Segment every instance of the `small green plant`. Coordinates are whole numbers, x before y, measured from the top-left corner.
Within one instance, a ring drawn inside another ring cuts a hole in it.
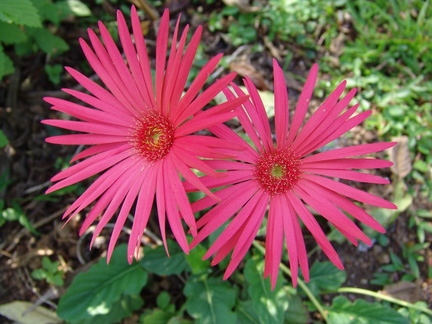
[[[91,15],[90,9],[82,2],[78,0],[65,0],[61,1],[45,0],[3,0],[0,9],[0,81],[4,76],[14,72],[14,64],[8,52],[14,51],[16,55],[23,57],[40,50],[47,54],[50,57],[54,57],[68,50],[70,46],[60,37],[55,35],[57,28],[62,20],[71,15],[83,17]],[[58,68],[50,67],[47,71],[51,81],[54,83],[58,82],[59,76]]]
[[[48,257],[44,256],[42,260],[42,268],[34,270],[31,274],[34,279],[39,280],[46,280],[50,284],[57,286],[63,286],[64,284],[63,278],[64,271],[59,269],[60,265],[59,261],[52,262]]]

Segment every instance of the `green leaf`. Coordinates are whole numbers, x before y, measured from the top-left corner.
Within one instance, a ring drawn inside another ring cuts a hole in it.
[[[59,317],[67,321],[76,321],[91,318],[97,315],[108,314],[116,302],[120,301],[122,294],[138,294],[145,285],[148,277],[147,273],[138,262],[131,265],[127,262],[126,254],[127,248],[124,244],[117,247],[114,251],[109,265],[106,264],[106,258],[102,258],[99,262],[91,267],[87,272],[78,274],[75,278],[65,294],[60,299],[57,311]]]
[[[202,245],[198,245],[192,250],[191,250],[189,254],[185,256],[186,260],[188,263],[191,269],[193,274],[199,274],[199,273],[207,271],[210,267],[210,261],[208,260],[202,260],[203,257],[206,252],[206,250]]]
[[[54,84],[59,84],[61,80],[61,75],[63,71],[63,67],[61,65],[57,64],[53,65],[45,65],[44,69],[48,76],[50,81]]]
[[[247,301],[239,301],[236,306],[235,310],[238,316],[237,323],[248,324],[260,324],[262,323],[256,311],[255,311],[253,303],[249,300]]]
[[[41,27],[41,21],[37,10],[29,0],[2,0],[0,8],[0,20],[21,25],[24,25],[32,27]]]
[[[163,310],[167,310],[165,309],[169,306],[171,297],[170,296],[168,292],[164,291],[162,291],[158,296],[156,300],[156,302],[157,306]]]
[[[291,288],[288,293],[288,302],[289,306],[285,314],[285,319],[284,323],[297,324],[302,324],[311,322],[308,311],[303,303],[302,299],[297,295],[297,289]]]
[[[144,305],[144,301],[142,299],[139,295],[127,295],[122,297],[119,301],[115,302],[110,309],[109,313],[92,317],[93,318],[77,321],[71,321],[72,324],[98,324],[117,323],[121,323],[123,319],[131,316],[134,312],[138,310]]]
[[[323,291],[334,290],[338,288],[345,282],[346,278],[346,272],[337,268],[330,262],[315,262],[312,266],[310,270],[310,282],[306,284],[308,285],[310,290],[316,295]]]
[[[34,29],[34,33],[33,35],[37,44],[41,50],[48,54],[54,55],[59,54],[68,50],[69,48],[68,44],[61,38],[52,34],[51,32],[46,29],[42,28]]]
[[[383,324],[409,324],[408,320],[405,318],[395,310],[389,307],[376,302],[373,304],[369,303],[362,299],[358,299],[352,304],[346,297],[338,296],[333,301],[332,306],[328,308],[328,324],[374,324],[378,323]]]
[[[12,74],[14,71],[14,66],[13,62],[3,51],[1,44],[0,45],[0,81],[5,75]]]
[[[160,276],[166,275],[179,274],[188,268],[188,265],[186,261],[184,252],[181,249],[174,241],[168,240],[168,248],[170,253],[170,257],[167,256],[164,246],[159,246],[154,249],[149,251],[145,250],[145,254],[140,263],[148,272],[156,274]]]
[[[16,25],[0,21],[0,42],[2,42],[6,44],[13,44],[25,41],[27,38],[27,36],[23,30],[21,29]]]
[[[8,138],[6,136],[2,130],[0,128],[0,148],[2,148],[9,144]],[[1,207],[0,210],[2,209]]]
[[[250,285],[248,288],[248,292],[252,302],[253,307],[262,323],[282,323],[284,319],[284,313],[288,307],[287,294],[282,288],[282,280],[278,280],[275,289],[271,291],[271,284],[269,280],[263,278],[264,262],[262,258],[252,257],[246,263],[244,271],[245,279]]]
[[[31,275],[34,279],[41,280],[46,279],[47,275],[46,271],[43,269],[35,269],[37,270],[32,271]]]
[[[228,282],[224,281],[220,278],[212,278],[208,279],[204,277],[191,276],[184,289],[184,294],[188,297],[186,303],[186,310],[196,320],[195,324],[215,324],[222,323],[227,324],[236,323],[236,314],[231,310],[234,306],[236,295],[235,291]]]
[[[158,309],[154,309],[152,312],[144,316],[142,322],[144,324],[165,324],[169,322],[172,318],[176,316],[176,314],[174,313],[168,312]]]

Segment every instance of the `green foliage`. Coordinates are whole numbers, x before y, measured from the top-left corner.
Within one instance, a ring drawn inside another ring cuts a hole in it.
[[[207,278],[204,276],[192,276],[185,285],[184,294],[188,297],[186,303],[186,308],[189,314],[195,319],[197,324],[223,323],[226,324],[236,323],[236,315],[232,310],[235,303],[236,295],[235,291],[229,283],[225,281],[222,281],[222,278]]]
[[[328,308],[328,324],[337,324],[341,323],[348,324],[373,324],[377,323],[384,324],[409,324],[408,320],[396,311],[388,306],[378,303],[369,303],[364,300],[359,299],[352,303],[346,298],[342,296],[338,296],[333,301],[332,306]]]
[[[257,315],[261,323],[283,323],[285,312],[288,307],[287,293],[282,288],[282,280],[278,280],[275,289],[271,290],[269,279],[265,280],[262,275],[264,268],[264,260],[259,260],[256,256],[248,260],[245,265],[244,274],[246,280],[249,284],[248,293],[251,299],[251,305],[253,310]]]
[[[45,72],[46,72],[48,76],[50,81],[54,84],[59,84],[61,80],[61,74],[63,70],[63,68],[61,65],[57,64],[55,65],[45,65]]]
[[[345,282],[346,278],[346,272],[338,269],[330,262],[314,262],[310,270],[310,280],[307,284],[310,290],[316,295],[321,292],[331,291],[335,290],[341,286]]]
[[[145,256],[143,258],[140,262],[141,266],[148,271],[157,275],[162,276],[166,275],[179,274],[188,268],[188,265],[185,258],[185,254],[177,244],[171,240],[168,240],[168,248],[170,255],[168,259],[164,246],[159,246],[156,248],[145,252]]]
[[[20,25],[28,26],[33,27],[41,27],[41,21],[38,12],[30,0],[2,0],[0,8],[0,20],[9,23],[14,23]]]
[[[68,50],[70,46],[60,37],[55,35],[56,29],[60,22],[69,16],[87,17],[91,15],[91,11],[84,2],[77,0],[66,0],[53,2],[53,0],[2,0],[2,4],[0,7],[0,80],[6,75],[13,73],[14,69],[12,59],[5,53],[4,46],[13,46],[16,55],[21,56],[25,56],[41,49],[45,53],[52,56],[58,55]],[[59,84],[59,76],[61,72],[57,67],[47,67],[46,71],[51,81],[55,84]]]
[[[3,148],[9,144],[8,138],[7,137],[1,129],[0,130],[0,148]]]
[[[75,322],[90,319],[96,316],[109,314],[112,310],[114,305],[122,300],[126,295],[138,295],[147,282],[147,273],[138,262],[129,265],[126,258],[126,253],[127,249],[126,245],[120,245],[114,250],[110,264],[106,264],[106,258],[102,258],[98,263],[90,268],[87,272],[78,274],[74,279],[67,291],[62,297],[59,302],[57,313],[59,317],[69,322]],[[132,310],[136,304],[131,304],[125,309]]]
[[[58,286],[63,286],[64,282],[62,277],[64,273],[64,270],[59,270],[60,262],[57,261],[53,262],[47,257],[45,255],[42,260],[42,268],[34,270],[31,274],[34,279],[41,280],[45,280],[49,283]]]
[[[28,218],[24,212],[19,204],[15,201],[11,201],[11,207],[5,208],[5,204],[3,200],[0,200],[0,227],[6,223],[6,222],[10,222],[17,221],[25,228],[35,235],[41,234],[33,227]]]

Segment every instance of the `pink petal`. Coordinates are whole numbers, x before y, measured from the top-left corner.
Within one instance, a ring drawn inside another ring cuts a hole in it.
[[[390,184],[389,180],[381,177],[370,174],[354,171],[341,170],[313,169],[309,169],[302,166],[302,172],[310,172],[315,174],[327,176],[344,179],[361,182],[369,183],[386,184]]]
[[[355,146],[345,147],[328,151],[323,152],[306,157],[302,159],[303,163],[315,162],[349,157],[356,156],[373,153],[387,149],[395,145],[395,142],[381,142],[383,143],[378,143],[364,144]]]
[[[305,168],[311,172],[315,169],[365,169],[386,168],[392,166],[393,164],[392,162],[385,160],[376,159],[370,158],[343,158],[341,159],[326,160],[315,162],[306,162],[302,159],[302,169]]]
[[[219,54],[208,61],[207,63],[200,71],[196,77],[193,81],[189,88],[177,104],[173,101],[172,113],[171,117],[175,124],[181,123],[185,118],[179,118],[183,113],[186,119],[191,115],[186,110],[193,100],[202,89],[209,76],[214,69],[217,65],[223,55]]]
[[[68,218],[67,221],[68,222],[77,214],[92,203],[117,181],[123,174],[126,170],[125,165],[128,166],[131,162],[127,160],[119,163],[114,166],[99,176],[79,198],[73,202],[71,206],[67,209],[63,215],[62,219]]]
[[[337,253],[331,245],[318,223],[311,213],[292,191],[286,193],[287,198],[300,218],[311,233],[323,251],[334,265],[340,269],[344,268],[342,263]]]
[[[244,217],[248,217],[247,212],[250,208],[253,208],[253,202],[256,201],[259,196],[255,197],[256,187],[241,184],[226,188],[218,192],[218,196],[222,198],[224,193],[230,193],[237,192],[236,199],[228,200],[224,200],[219,204],[213,208],[198,220],[197,225],[198,228],[202,228],[194,239],[191,244],[191,248],[194,247],[223,224],[239,210],[243,207],[243,209],[224,231],[224,233],[229,233],[223,236],[228,239],[232,235],[231,230],[237,223],[242,221]],[[225,243],[225,239],[221,239],[222,235],[212,246],[207,253],[206,256],[210,256],[216,251]],[[248,208],[242,206],[244,206],[247,201]]]
[[[188,123],[189,120],[184,123],[183,122],[198,112],[206,105],[232,81],[236,75],[235,73],[231,73],[218,80],[214,83],[208,88],[199,96],[192,101],[179,115],[173,122],[174,127],[178,127],[180,124],[184,125]],[[211,115],[219,112],[219,108],[226,111],[233,110],[246,100],[246,98],[242,98],[234,101],[225,102],[199,114],[200,115],[207,113]],[[218,124],[216,122],[212,124]]]
[[[284,74],[282,70],[276,60],[277,59],[273,59],[274,83],[274,96],[275,118],[275,123],[276,141],[278,149],[280,149],[285,146],[286,141],[288,133],[289,121],[289,111],[288,94]]]
[[[303,147],[321,138],[321,134],[327,131],[328,128],[336,129],[337,128],[333,125],[336,118],[342,110],[346,108],[356,92],[356,89],[353,89],[344,97],[338,102],[336,96],[340,92],[334,92],[334,95],[329,97],[308,120],[294,140],[292,146],[292,150],[301,151]],[[352,115],[348,115],[346,119],[347,119]],[[355,109],[350,113],[354,113]]]
[[[375,206],[390,209],[397,209],[397,206],[392,203],[387,201],[382,198],[344,184],[338,182],[334,180],[319,176],[310,174],[303,174],[303,178],[314,182],[337,193],[361,202]]]
[[[265,259],[264,278],[270,275],[272,289],[275,288],[278,276],[282,253],[284,233],[284,226],[283,218],[286,216],[282,204],[280,196],[275,196],[270,199],[270,206],[268,215],[268,219],[266,235],[266,248]],[[291,235],[291,233],[287,233],[287,235]]]
[[[100,172],[129,157],[131,152],[126,151],[104,159],[104,155],[100,154],[98,156],[92,157],[76,165],[75,165],[60,173],[51,180],[56,181],[63,178],[65,178],[59,182],[55,184],[46,192],[49,193],[54,191],[76,183],[94,175]],[[72,174],[71,174],[74,170],[78,171]],[[93,162],[93,164],[89,163]]]
[[[162,94],[165,75],[165,67],[166,61],[168,40],[169,28],[169,10],[165,9],[161,19],[157,36],[156,45],[156,101],[159,108],[162,103]]]
[[[93,146],[90,147],[80,152],[76,155],[70,160],[70,163],[72,163],[80,159],[81,159],[94,155],[104,152],[114,152],[118,152],[123,151],[131,147],[130,146],[129,144],[119,143],[109,143],[107,144],[101,144]]]
[[[144,106],[149,107],[154,107],[154,100],[150,97],[154,95],[153,94],[153,90],[147,88],[146,81],[140,66],[140,62],[138,60],[137,53],[132,42],[131,38],[126,22],[122,13],[119,9],[117,15],[118,28],[120,40],[123,48],[135,83],[139,92],[140,96],[145,104]],[[134,5],[131,11],[131,16],[132,24],[134,24],[134,20],[139,19],[136,12]],[[142,38],[142,33],[139,37]],[[134,41],[137,43],[139,42],[136,40]]]
[[[308,147],[298,153],[304,156],[325,145],[338,138],[350,130],[354,127],[362,123],[365,119],[369,117],[372,111],[366,111],[346,121],[340,120],[344,117],[342,116],[335,120],[331,129],[330,127],[321,135],[320,140]],[[356,106],[352,108],[358,108]]]
[[[119,213],[114,227],[112,232],[107,251],[107,262],[109,262],[111,256],[114,249],[116,243],[124,225],[130,211],[134,203],[137,199],[137,196],[142,194],[141,193],[142,186],[145,181],[147,186],[149,182],[148,172],[149,168],[145,168],[147,169],[140,170],[133,175],[132,176],[134,179],[131,184],[123,203]],[[134,226],[132,226],[132,231],[129,238],[129,242],[140,242],[140,238],[138,239],[139,235],[133,232]],[[146,218],[146,214],[135,212],[134,219],[133,223],[138,223],[140,219]],[[149,215],[152,204],[150,203],[148,207],[148,211],[147,215]],[[150,196],[153,200],[154,193]]]
[[[175,84],[173,86],[173,90],[171,94],[171,102],[175,107],[179,101],[184,89],[198,48],[200,42],[202,31],[202,27],[198,26],[188,45],[184,55],[182,58],[179,69]],[[218,62],[219,58],[215,61]],[[198,75],[202,72],[200,71]]]
[[[45,139],[47,143],[55,144],[72,145],[90,145],[105,144],[109,143],[124,142],[128,139],[124,136],[103,135],[95,134],[72,134],[70,135],[61,135],[57,136],[49,137]]]
[[[109,135],[120,136],[127,136],[129,129],[125,128],[118,125],[111,125],[89,122],[85,122],[65,120],[51,119],[47,119],[42,121],[43,124],[49,125],[61,128],[75,131],[84,132],[95,134]]]
[[[323,187],[319,185],[314,182],[304,179],[303,182],[305,186],[311,187],[321,196],[335,204],[337,206],[344,210],[353,217],[368,226],[379,232],[384,233],[385,229],[380,224],[361,208],[348,199],[336,193],[329,189]]]
[[[64,67],[74,79],[79,83],[87,90],[94,95],[100,100],[104,102],[109,102],[110,104],[106,106],[106,109],[109,109],[111,105],[115,107],[115,110],[122,109],[124,113],[131,115],[128,109],[112,94],[99,85],[82,74],[74,69],[69,67]],[[67,90],[68,94],[74,90]],[[74,92],[75,97],[79,92]],[[84,94],[80,95],[84,97]]]
[[[348,233],[353,236],[361,240],[367,244],[370,244],[370,239],[356,226],[354,222],[350,219],[336,207],[332,203],[332,202],[318,195],[312,188],[305,185],[305,182],[300,182],[296,188],[296,192],[305,202],[336,227],[344,229]]]
[[[311,69],[299,98],[287,139],[287,143],[291,143],[294,139],[298,132],[302,124],[308,108],[310,100],[312,96],[317,77],[318,71],[318,65],[314,64]]]
[[[136,249],[141,243],[141,239],[151,214],[155,194],[156,186],[157,168],[150,167],[144,170],[143,169],[141,185],[139,192],[132,229],[129,237],[128,248],[128,260],[131,264]],[[109,251],[114,248],[114,244],[111,245],[111,240],[108,250]],[[113,236],[118,234],[113,232]]]
[[[115,102],[110,103],[87,94],[71,89],[61,89],[65,92],[86,103],[102,111],[109,113],[110,116],[114,116],[118,119],[117,124],[127,126],[132,124],[134,119],[127,110],[126,112],[124,106],[115,106]],[[63,110],[64,105],[61,105]],[[106,99],[110,99],[108,96]],[[47,101],[51,103],[53,101]],[[68,103],[69,106],[72,103]]]
[[[131,11],[131,17],[133,34],[138,57],[137,57],[141,67],[141,71],[144,78],[144,83],[145,87],[144,89],[147,93],[147,97],[150,101],[150,106],[155,107],[154,93],[152,81],[152,77],[150,67],[145,41],[143,35],[143,33],[137,12],[135,6],[132,6]]]

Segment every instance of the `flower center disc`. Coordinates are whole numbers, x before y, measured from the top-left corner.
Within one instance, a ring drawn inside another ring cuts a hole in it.
[[[135,129],[131,143],[141,156],[142,156],[149,161],[155,161],[164,158],[168,153],[173,143],[174,137],[174,130],[172,124],[165,118],[157,113],[152,112],[137,122],[137,126]]]
[[[300,178],[300,167],[299,169],[300,161],[290,150],[277,150],[261,156],[258,161],[255,168],[255,178],[259,183],[262,189],[267,191],[272,195],[276,195],[284,193],[291,189],[296,184]]]

